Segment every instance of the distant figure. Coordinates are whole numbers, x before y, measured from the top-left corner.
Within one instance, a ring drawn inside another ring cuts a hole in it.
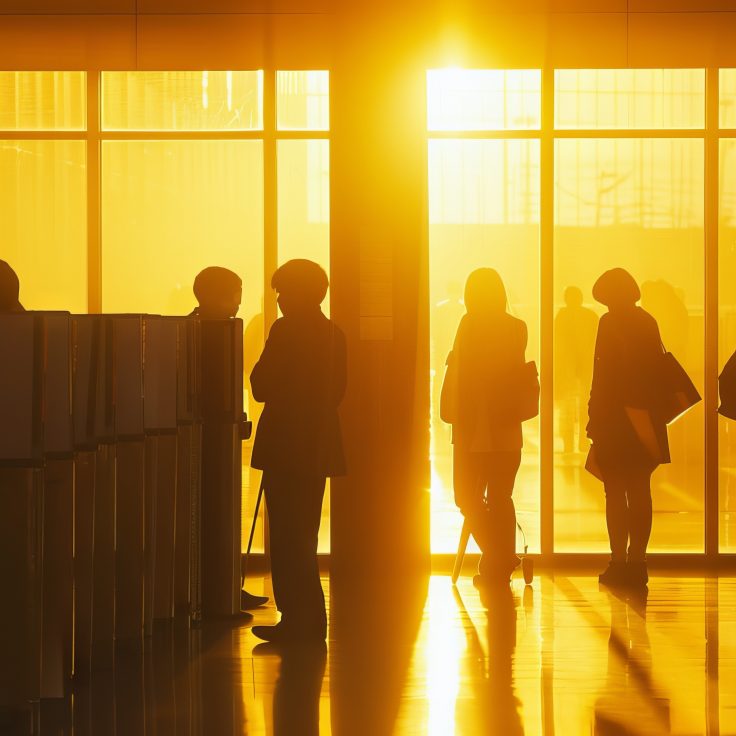
[[[459,324],[445,379],[455,386],[443,388],[443,393],[454,394],[449,412],[443,410],[443,419],[451,423],[453,431],[453,473],[455,500],[482,552],[478,574],[474,580],[477,585],[507,583],[513,570],[521,562],[515,553],[516,518],[512,494],[521,459],[522,437],[521,420],[514,408],[517,378],[524,367],[528,332],[525,323],[506,312],[506,291],[499,274],[489,267],[472,271],[467,281],[464,296],[466,311]]]
[[[344,474],[345,468],[338,411],[346,387],[346,344],[343,332],[323,314],[320,307],[328,289],[328,278],[323,269],[312,261],[297,259],[286,262],[274,273],[271,284],[278,294],[278,303],[283,315],[271,328],[262,354],[250,375],[254,399],[266,403],[256,432],[251,465],[262,470],[270,528],[272,577],[275,599],[282,619],[276,626],[255,626],[252,633],[265,640],[280,643],[297,640],[324,639],[326,635],[326,613],[317,560],[318,535],[326,478]]]
[[[204,319],[228,319],[233,318],[237,315],[242,297],[242,281],[238,275],[229,269],[217,266],[206,268],[197,275],[192,289],[199,305],[192,312],[190,316],[198,316]],[[241,589],[241,597],[240,606],[242,610],[250,610],[263,605],[268,601],[268,597],[255,595]]]
[[[238,312],[242,298],[242,281],[238,275],[229,269],[217,266],[204,268],[195,278],[193,291],[198,303],[197,307],[192,311],[191,315],[209,319],[226,319],[235,317]]]
[[[591,459],[603,481],[606,497],[606,519],[611,551],[611,563],[599,577],[600,582],[609,585],[646,585],[648,578],[645,558],[652,522],[651,474],[658,464],[670,461],[666,423],[657,414],[662,350],[659,329],[656,320],[636,304],[640,297],[640,290],[632,276],[624,269],[616,268],[602,274],[593,287],[593,297],[610,310],[600,318],[595,349],[593,378],[589,404],[588,435],[593,443]]]
[[[665,280],[660,279],[655,281],[644,281],[641,286],[641,306],[656,319],[666,348],[683,361],[687,360],[689,337],[689,313],[681,292]]]
[[[19,296],[20,286],[18,276],[9,264],[5,260],[0,260],[0,313],[7,313],[22,312],[26,311],[19,300]]]
[[[565,306],[561,308],[555,318],[554,327],[555,342],[554,391],[559,413],[559,429],[563,442],[564,453],[574,452],[576,448],[581,452],[587,450],[589,444],[585,435],[586,413],[586,401],[590,391],[593,368],[592,356],[595,340],[598,318],[594,311],[583,306],[583,293],[578,287],[568,286],[564,292]],[[577,445],[574,443],[577,429]]]

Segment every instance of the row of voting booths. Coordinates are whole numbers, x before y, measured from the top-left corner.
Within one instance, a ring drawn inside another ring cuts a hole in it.
[[[66,698],[75,678],[88,678],[97,670],[112,668],[120,648],[143,650],[157,620],[182,618],[196,624],[204,617],[226,617],[239,613],[241,580],[241,435],[243,426],[242,321],[137,315],[74,315],[55,311],[0,315],[0,567],[6,594],[0,613],[0,709],[33,709],[46,699]]]

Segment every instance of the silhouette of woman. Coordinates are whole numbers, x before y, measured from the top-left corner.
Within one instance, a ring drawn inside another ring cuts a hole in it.
[[[639,286],[625,269],[615,268],[604,273],[593,286],[593,297],[610,310],[600,318],[596,341],[587,433],[592,441],[594,462],[603,481],[606,497],[606,519],[611,551],[611,563],[599,577],[600,582],[609,585],[646,585],[648,578],[645,557],[652,524],[651,474],[658,464],[670,462],[666,424],[657,411],[661,382],[660,366],[663,350],[657,321],[636,303],[640,298]]]
[[[460,322],[448,361],[446,399],[442,419],[452,424],[455,502],[463,514],[482,553],[476,584],[508,583],[511,572],[520,563],[515,551],[516,519],[512,493],[521,458],[522,436],[520,415],[516,407],[518,377],[524,366],[528,331],[525,323],[506,312],[506,291],[499,274],[489,267],[472,271],[466,282],[464,298],[466,311]]]

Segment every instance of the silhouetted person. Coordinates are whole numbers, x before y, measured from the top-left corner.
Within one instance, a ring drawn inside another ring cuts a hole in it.
[[[583,293],[578,287],[568,286],[564,294],[565,304],[556,315],[554,325],[555,344],[554,389],[559,409],[559,428],[563,443],[564,452],[569,453],[575,450],[575,437],[577,429],[577,448],[581,451],[587,449],[588,444],[584,430],[586,422],[586,401],[589,394],[592,378],[593,362],[591,356],[594,348],[598,317],[594,311],[583,306]]]
[[[604,485],[606,497],[606,519],[611,551],[611,563],[599,577],[600,582],[610,585],[645,585],[648,581],[645,558],[652,522],[651,474],[658,464],[670,461],[666,423],[660,418],[657,407],[661,384],[660,372],[662,349],[659,330],[655,319],[635,303],[640,299],[640,290],[632,276],[623,269],[618,268],[605,272],[593,286],[593,297],[610,310],[600,318],[595,348],[594,369],[589,405],[588,435],[593,443],[593,456]]]
[[[262,469],[269,519],[272,577],[275,599],[282,618],[276,626],[254,626],[253,633],[261,639],[278,642],[300,639],[324,639],[326,635],[325,605],[317,561],[318,535],[326,478],[345,473],[340,426],[337,409],[343,397],[346,383],[346,344],[343,332],[323,314],[320,307],[328,289],[328,278],[322,268],[312,261],[297,259],[286,262],[273,274],[271,285],[278,293],[278,303],[283,314],[272,326],[262,354],[250,375],[254,399],[266,403],[257,429],[252,458],[252,466]]]
[[[192,311],[191,316],[198,316],[203,319],[228,319],[233,318],[237,315],[242,297],[242,281],[238,275],[229,269],[217,266],[204,268],[196,277],[193,286],[193,291],[198,303],[197,307]],[[242,610],[249,610],[263,605],[268,601],[268,597],[255,595],[241,589],[241,597],[240,606]]]
[[[238,312],[242,298],[242,281],[238,275],[229,269],[217,266],[204,268],[195,278],[193,289],[198,305],[192,312],[191,316],[197,316],[207,319],[226,319],[235,317]]]
[[[20,288],[18,276],[9,264],[5,260],[0,260],[0,313],[24,312],[25,310],[19,300],[19,292]]]
[[[453,471],[455,502],[463,514],[482,553],[476,584],[508,582],[511,572],[520,563],[515,551],[516,518],[512,494],[521,459],[522,437],[521,421],[515,407],[518,378],[525,365],[527,330],[525,323],[506,312],[506,291],[498,272],[489,268],[481,268],[471,273],[466,283],[464,298],[466,312],[459,324],[452,352],[448,358],[448,377],[454,375],[454,407],[450,416],[442,415],[453,427]]]

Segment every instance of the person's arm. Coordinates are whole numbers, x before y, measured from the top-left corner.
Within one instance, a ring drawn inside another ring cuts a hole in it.
[[[268,402],[278,393],[282,380],[284,355],[283,346],[283,322],[280,318],[272,325],[262,353],[255,365],[250,375],[250,380],[253,398],[259,402]]]
[[[608,385],[607,375],[609,370],[608,339],[608,322],[603,318],[599,321],[594,350],[593,372],[588,409],[589,421],[586,428],[587,436],[593,439],[599,427],[603,412],[603,408],[607,398],[606,393],[611,389]]]

